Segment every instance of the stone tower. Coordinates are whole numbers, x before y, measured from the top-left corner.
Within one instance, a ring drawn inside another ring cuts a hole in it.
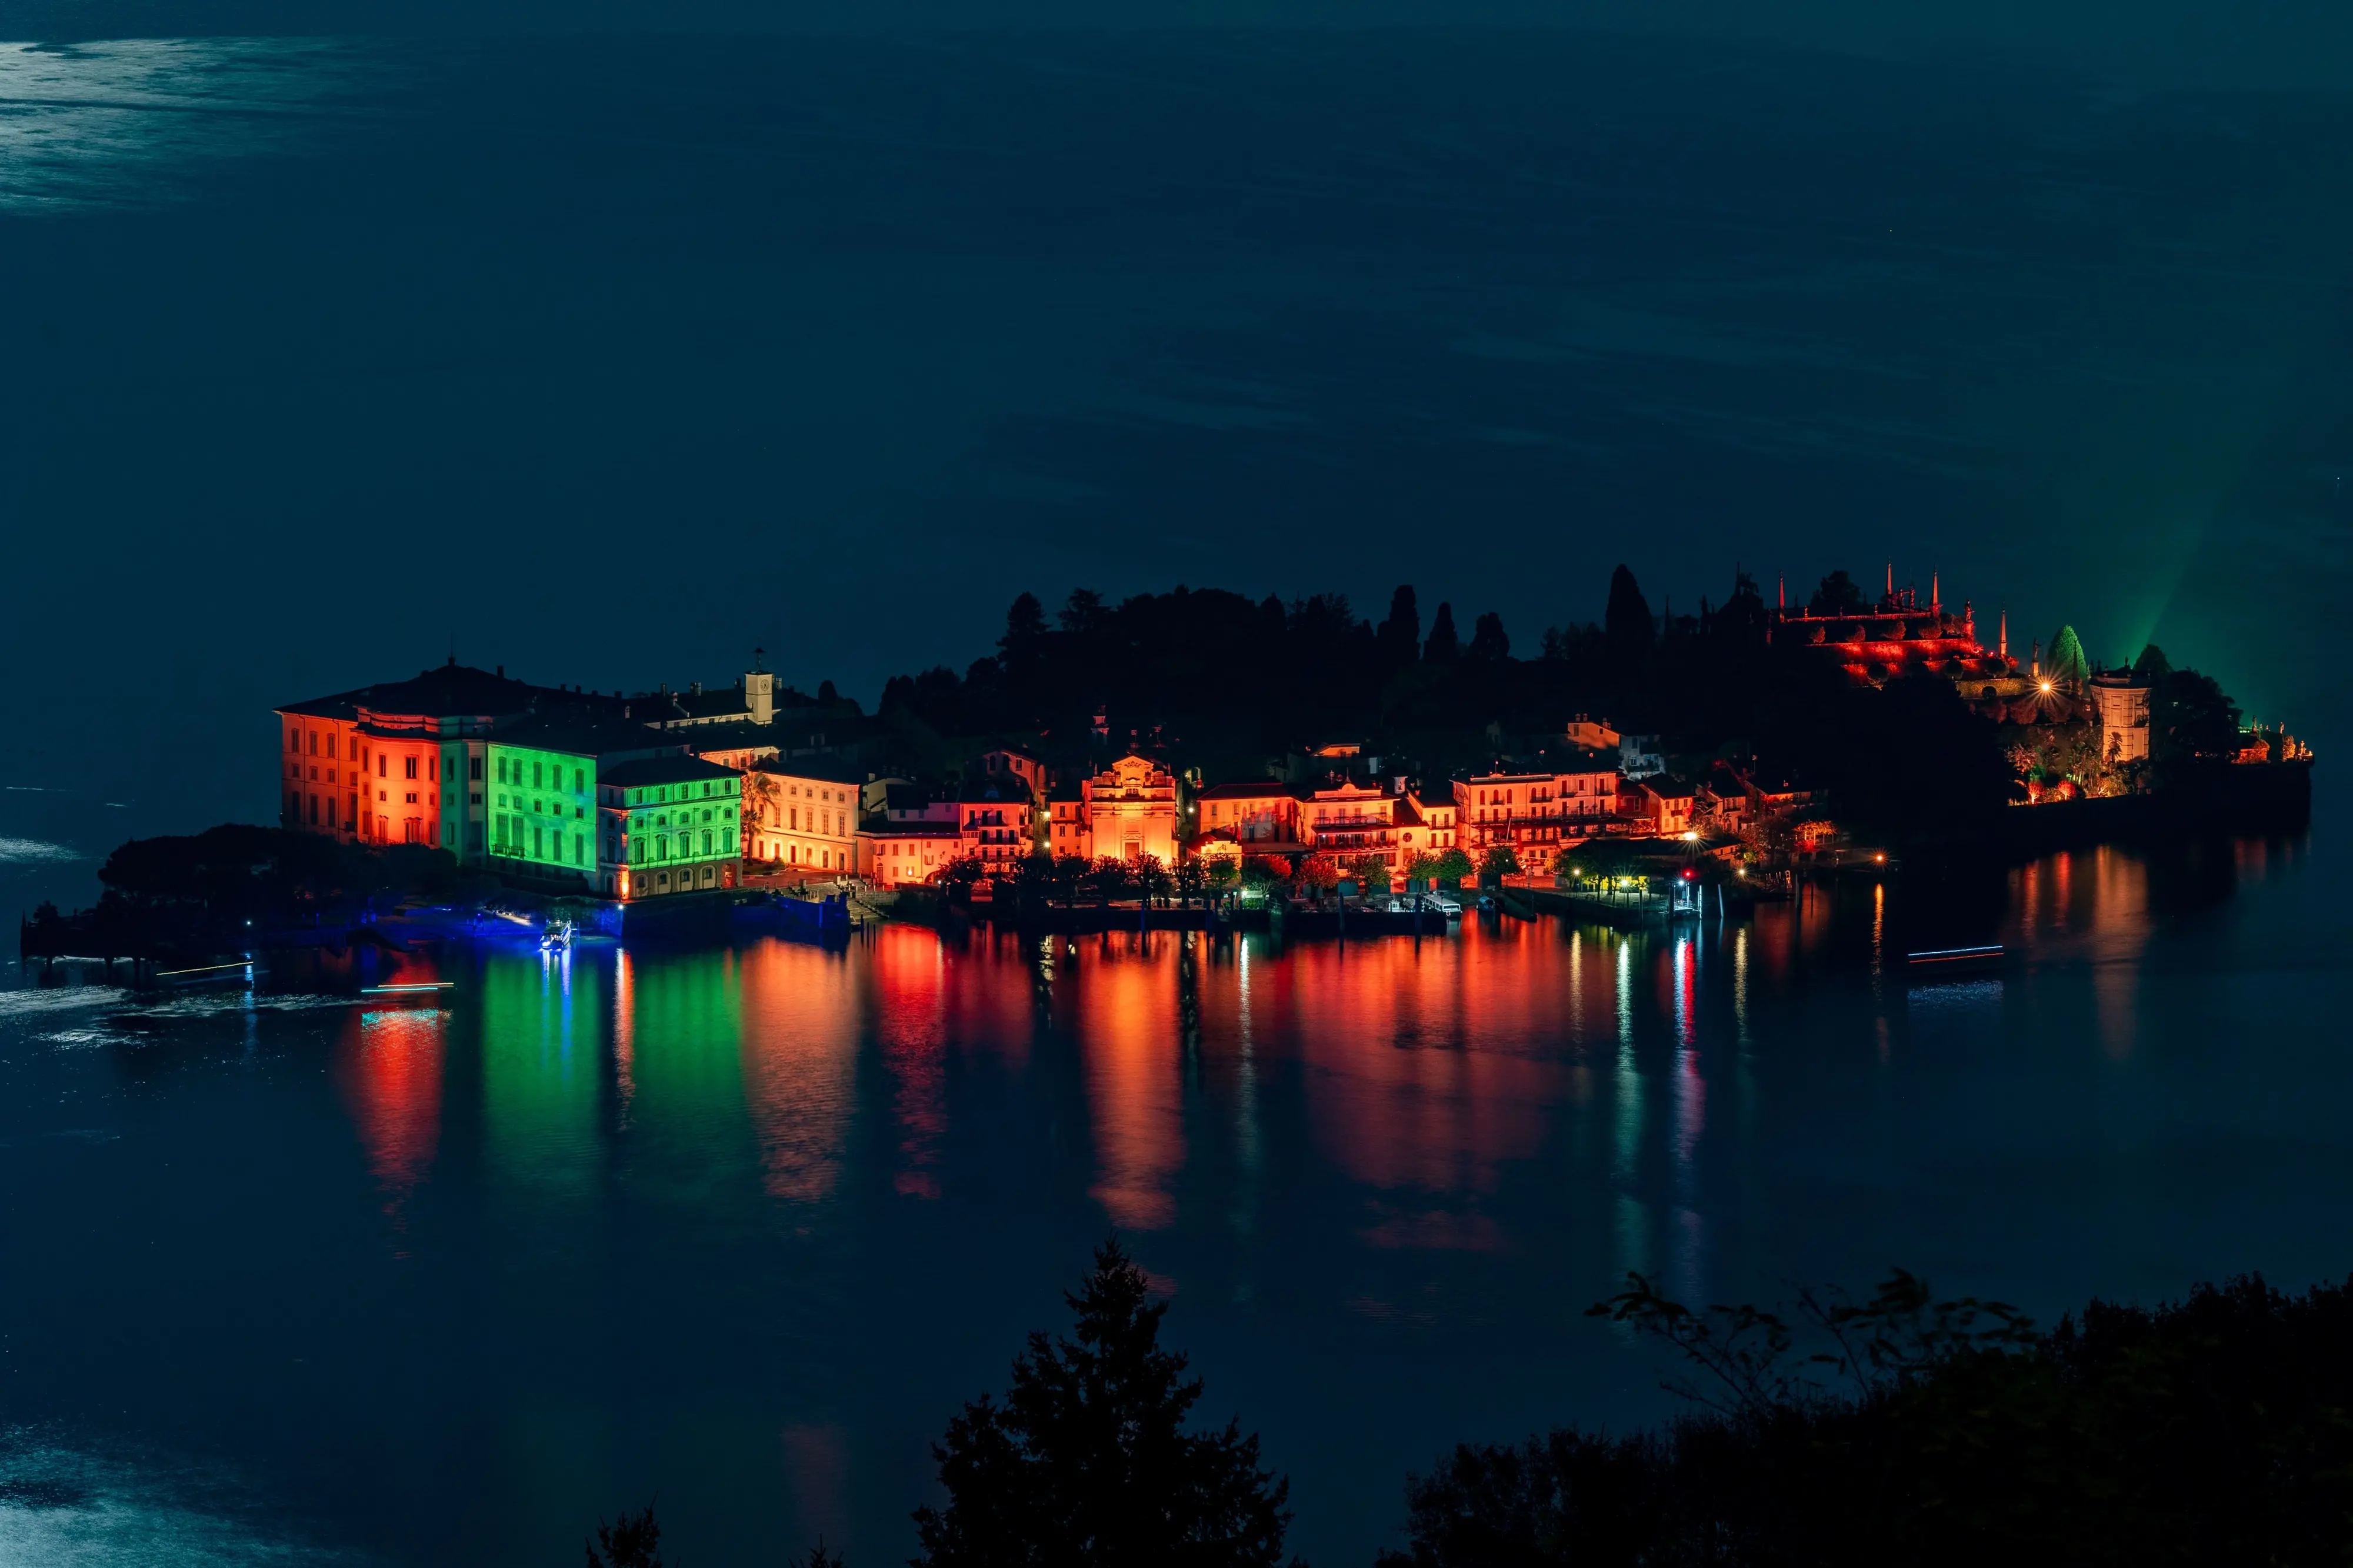
[[[754,668],[744,675],[744,688],[752,722],[766,726],[774,721],[774,674],[764,671],[765,649],[755,649]]]

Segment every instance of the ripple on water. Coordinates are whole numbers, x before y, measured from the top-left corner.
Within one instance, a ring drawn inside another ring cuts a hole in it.
[[[306,1545],[268,1527],[259,1510],[232,1500],[230,1488],[195,1470],[97,1457],[21,1431],[0,1434],[0,1562],[68,1568],[244,1568],[248,1565],[337,1564],[356,1561],[346,1554]]]
[[[335,129],[376,121],[381,111],[363,101],[383,73],[382,60],[333,40],[291,38],[115,39],[71,46],[0,46],[0,211],[153,205],[186,199],[187,186],[174,174],[195,164],[237,158],[317,156],[340,143]]]
[[[100,985],[70,986],[0,990],[0,1023],[12,1018],[58,1012],[94,1008],[119,1003],[129,994],[121,988]]]
[[[43,840],[12,837],[0,837],[0,864],[22,864],[71,862],[83,858],[69,846]]]

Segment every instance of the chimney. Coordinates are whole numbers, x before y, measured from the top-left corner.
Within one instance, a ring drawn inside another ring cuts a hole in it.
[[[496,672],[499,678],[504,679],[504,668],[502,664],[496,666]]]
[[[699,680],[691,683],[690,694],[699,696],[702,694],[702,683]]]

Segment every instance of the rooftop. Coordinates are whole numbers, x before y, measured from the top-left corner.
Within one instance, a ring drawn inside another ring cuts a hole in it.
[[[859,837],[960,837],[961,826],[957,822],[934,819],[905,819],[877,823],[859,827]]]
[[[363,707],[385,713],[434,717],[470,715],[501,715],[522,711],[536,697],[558,695],[555,689],[543,688],[497,673],[455,664],[454,659],[441,667],[428,668],[412,679],[377,683],[340,693],[280,705],[279,711],[349,720]]]
[[[702,780],[731,779],[736,776],[735,770],[695,757],[680,754],[625,763],[609,770],[600,770],[599,784],[624,788]]]
[[[501,730],[492,736],[494,744],[524,747],[624,761],[633,758],[681,753],[681,741],[633,720],[587,708],[572,706],[544,706]]]
[[[1283,798],[1298,798],[1300,792],[1293,786],[1274,779],[1261,780],[1217,784],[1199,791],[1194,798],[1205,801],[1219,801],[1237,799]]]
[[[788,779],[814,781],[826,784],[856,786],[870,782],[870,770],[835,757],[820,756],[805,756],[789,760],[779,757],[765,758],[753,764],[754,771]],[[699,739],[689,743],[704,750]]]
[[[1031,805],[1032,797],[1027,784],[1017,776],[1009,773],[998,773],[965,783],[955,792],[958,804]]]

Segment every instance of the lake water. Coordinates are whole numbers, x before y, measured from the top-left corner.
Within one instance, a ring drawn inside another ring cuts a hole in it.
[[[15,9],[25,35],[157,37],[0,47],[0,910],[87,903],[114,844],[270,812],[275,704],[460,658],[600,689],[730,679],[756,645],[786,679],[872,700],[886,676],[986,651],[1022,589],[1345,591],[1377,614],[1398,581],[1514,630],[1595,618],[1621,558],[1662,608],[1723,594],[1737,562],[1799,592],[1830,568],[1932,581],[2026,646],[2067,621],[2105,658],[2156,641],[2325,749],[2348,712],[2327,637],[2348,597],[2352,120],[2338,100],[2126,92],[1986,62],[1897,63],[1687,41],[1479,33],[1035,35],[920,38],[189,37],[303,7],[74,5]],[[0,989],[0,1563],[574,1564],[587,1524],[655,1495],[686,1568],[776,1563],[821,1531],[861,1568],[903,1559],[933,1436],[1005,1366],[1113,1226],[1174,1294],[1169,1332],[1295,1481],[1296,1546],[1318,1563],[1363,1563],[1399,1521],[1403,1474],[1452,1441],[1662,1414],[1653,1363],[1580,1312],[1634,1268],[1716,1300],[1909,1268],[2051,1316],[2096,1290],[2147,1300],[2242,1268],[2295,1286],[2353,1268],[2342,796],[2324,771],[2313,838],[2094,852],[1669,936],[1515,925],[1436,941],[1202,950],[1173,936],[1040,953],[900,929],[848,951],[449,952],[445,1005],[363,1006],[343,970],[155,1005],[94,986]],[[1911,990],[1883,962],[1912,932],[2009,941],[2022,956],[2000,982]],[[705,599],[612,614],[707,519],[728,551]]]
[[[1116,1228],[1174,1297],[1168,1330],[1208,1378],[1208,1413],[1239,1412],[1295,1482],[1296,1546],[1319,1563],[1363,1562],[1395,1531],[1404,1473],[1457,1438],[1505,1438],[1561,1420],[1627,1424],[1665,1409],[1648,1353],[1579,1313],[1637,1268],[1688,1298],[1770,1297],[1789,1279],[1869,1285],[1890,1263],[2051,1316],[2093,1291],[2146,1299],[2248,1268],[2294,1286],[2353,1268],[2342,924],[2306,841],[2247,839],[2063,855],[1929,893],[1856,881],[1805,908],[1628,936],[1553,921],[1467,926],[1445,940],[1212,946],[1185,933],[1039,942],[892,926],[841,952],[772,941],[716,952],[584,949],[565,959],[496,944],[373,964],[285,958],[260,985],[153,1002],[90,984],[0,992],[0,1323],[6,1356],[0,1557],[28,1562],[517,1563],[573,1562],[588,1521],[655,1496],[684,1562],[771,1563],[821,1531],[861,1565],[902,1560],[930,1479],[924,1447],[962,1400],[999,1384],[1024,1329],[1052,1323],[1091,1244]],[[2017,950],[2000,979],[1910,987],[1886,956],[1955,921]],[[375,1005],[354,987],[391,976],[452,980],[439,1002]]]

